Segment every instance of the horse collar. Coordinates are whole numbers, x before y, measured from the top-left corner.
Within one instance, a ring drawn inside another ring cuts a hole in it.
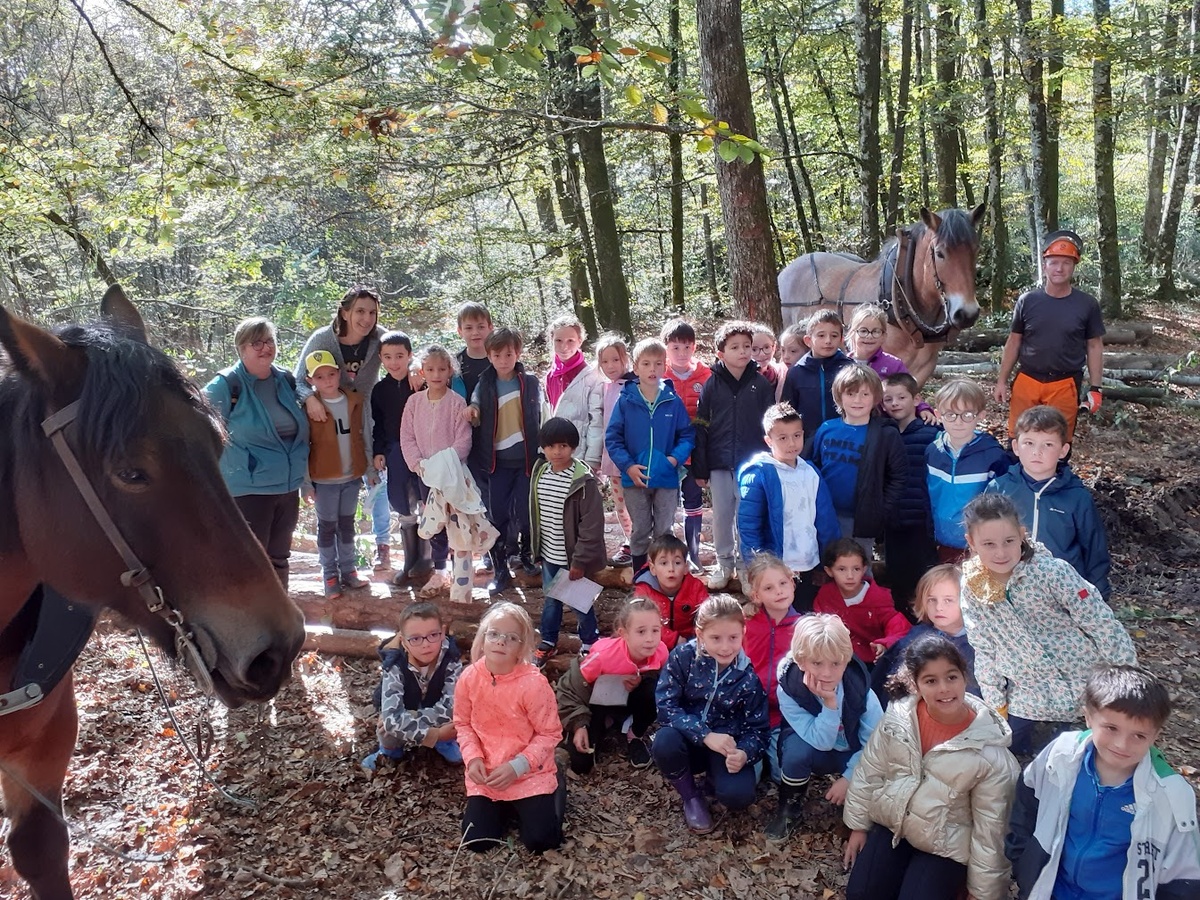
[[[953,327],[949,309],[949,299],[945,292],[945,287],[937,267],[933,236],[929,244],[929,254],[934,281],[942,306],[942,322],[937,325],[931,325],[922,319],[910,294],[913,292],[913,270],[915,262],[914,248],[906,241],[906,261],[903,280],[897,271],[893,283],[895,300],[894,307],[897,324],[900,319],[908,319],[916,326],[914,334],[919,333],[922,338],[928,340],[945,340],[949,330]],[[904,238],[908,237],[907,229],[904,229]]]
[[[76,418],[79,410],[79,401],[74,401],[43,420],[41,426],[86,504],[103,532],[128,568],[119,578],[123,586],[135,588],[149,611],[162,618],[174,631],[176,651],[204,694],[211,695],[213,691],[213,682],[193,634],[180,613],[167,602],[148,569],[140,560],[126,541],[108,512],[67,441],[63,432]]]

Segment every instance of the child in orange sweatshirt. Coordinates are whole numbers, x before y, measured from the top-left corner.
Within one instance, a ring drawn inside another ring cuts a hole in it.
[[[557,771],[553,751],[563,735],[554,690],[531,661],[537,637],[527,612],[516,604],[504,602],[492,606],[481,620],[471,651],[472,662],[460,675],[454,695],[454,723],[465,766],[467,802],[463,818],[463,840],[472,850],[483,851],[504,843],[505,822],[511,812],[518,821],[520,841],[532,852],[538,853],[561,846],[566,796],[566,781]]]

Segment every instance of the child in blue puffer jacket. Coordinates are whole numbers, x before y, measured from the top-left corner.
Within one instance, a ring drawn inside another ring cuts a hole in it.
[[[655,697],[660,727],[652,746],[653,760],[682,798],[685,822],[690,830],[703,835],[715,827],[706,801],[698,790],[693,773],[704,771],[717,800],[730,809],[742,809],[754,802],[756,780],[755,765],[763,755],[769,736],[768,701],[762,685],[742,647],[746,620],[738,600],[725,594],[709,597],[696,614],[696,638],[674,649],[659,679]]]
[[[671,531],[678,502],[681,465],[695,448],[694,431],[686,406],[669,380],[663,380],[667,356],[665,344],[655,339],[647,339],[638,343],[633,352],[634,380],[627,382],[615,404],[606,431],[605,441],[610,457],[622,474],[621,481],[632,526],[630,545],[635,573],[645,564],[648,545],[652,538]]]

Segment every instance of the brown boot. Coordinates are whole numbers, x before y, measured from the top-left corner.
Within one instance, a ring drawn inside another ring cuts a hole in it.
[[[390,545],[384,544],[377,544],[373,567],[375,571],[387,570],[391,568],[390,557]]]

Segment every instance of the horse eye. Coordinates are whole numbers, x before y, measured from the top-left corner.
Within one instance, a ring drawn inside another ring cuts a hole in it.
[[[114,474],[116,478],[126,485],[138,487],[147,485],[149,480],[147,473],[143,470],[135,468],[125,468],[117,470]]]
[[[945,256],[942,250],[938,249],[936,252],[937,257],[944,260]]]

